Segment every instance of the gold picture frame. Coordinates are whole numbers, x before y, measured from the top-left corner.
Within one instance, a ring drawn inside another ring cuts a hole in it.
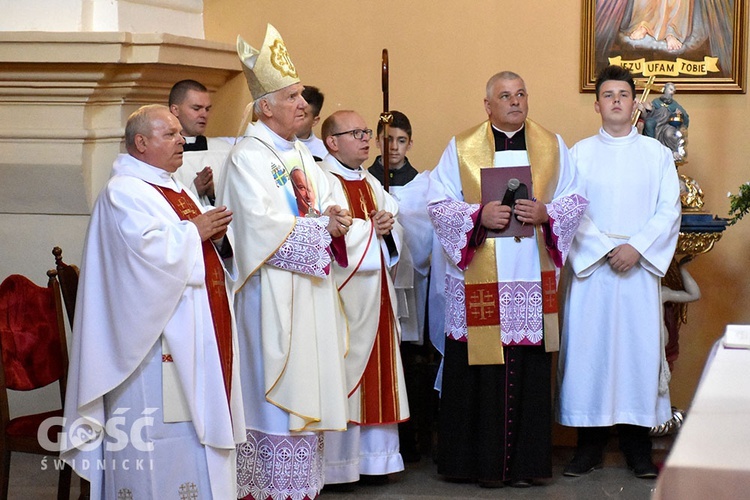
[[[597,73],[608,64],[618,64],[628,67],[636,78],[646,78],[653,74],[657,85],[669,81],[675,83],[680,92],[746,93],[747,26],[748,0],[582,0],[581,92],[594,92]]]

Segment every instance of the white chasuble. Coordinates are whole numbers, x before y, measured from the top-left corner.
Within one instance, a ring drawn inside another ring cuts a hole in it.
[[[261,400],[276,406],[286,414],[286,431],[333,430],[345,429],[347,420],[346,395],[343,367],[343,354],[346,325],[335,285],[328,273],[331,258],[329,252],[330,236],[325,228],[328,217],[308,218],[300,217],[291,180],[290,158],[298,158],[295,167],[302,168],[315,197],[315,209],[320,212],[333,203],[327,179],[306,148],[298,141],[285,141],[259,121],[244,139],[234,147],[227,161],[216,201],[234,212],[239,293],[236,299],[238,318],[243,313],[245,325],[240,334],[262,352],[258,365],[242,367],[246,371],[261,370],[264,396]],[[249,428],[264,429],[256,404],[245,407]]]
[[[65,407],[65,431],[68,437],[60,455],[82,476],[91,482],[91,498],[114,498],[113,487],[124,488],[152,498],[179,495],[177,488],[184,483],[194,483],[204,497],[223,498],[235,494],[235,444],[244,441],[244,421],[238,368],[237,345],[233,342],[232,394],[228,405],[205,283],[205,273],[200,236],[194,223],[182,220],[154,185],[175,191],[183,189],[168,173],[123,154],[116,159],[112,176],[99,195],[93,210],[82,261]],[[168,339],[179,383],[191,421],[173,424],[165,423],[162,411],[161,358],[161,337]],[[127,433],[133,428],[140,431],[138,443],[131,437],[123,443],[111,425],[123,425]],[[171,439],[184,439],[178,455],[165,464],[164,457],[172,451]],[[225,277],[228,285],[236,278],[229,265]]]

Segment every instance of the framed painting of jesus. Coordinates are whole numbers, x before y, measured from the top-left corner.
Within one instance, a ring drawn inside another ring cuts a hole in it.
[[[583,0],[581,63],[581,92],[594,91],[596,76],[602,68],[612,63],[629,68],[636,78],[647,78],[653,75],[657,84],[669,81],[675,83],[681,92],[721,92],[746,93],[747,30],[748,0]]]

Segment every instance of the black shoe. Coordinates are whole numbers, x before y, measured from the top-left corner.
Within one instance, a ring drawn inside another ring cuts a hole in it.
[[[515,479],[517,480],[512,480],[507,482],[507,483],[510,487],[517,488],[528,488],[532,486],[534,482],[530,479]]]
[[[345,483],[325,484],[322,490],[328,493],[350,493],[354,492],[357,488],[357,482],[348,482],[350,483]]]
[[[389,475],[386,474],[382,475],[370,475],[360,474],[359,484],[365,486],[380,486],[388,484],[390,483]]]
[[[495,489],[496,488],[503,488],[505,483],[501,480],[478,480],[478,485],[483,488]]]
[[[414,451],[403,451],[403,449],[400,453],[405,463],[417,463],[421,461],[421,456],[418,452]]]
[[[655,479],[658,475],[659,469],[652,461],[650,457],[646,456],[641,456],[639,457],[635,457],[628,461],[628,466],[634,473],[635,477],[645,479]]]
[[[603,466],[603,459],[601,453],[583,453],[577,452],[571,462],[564,468],[563,475],[570,477],[578,477],[591,472],[596,469],[601,469]]]

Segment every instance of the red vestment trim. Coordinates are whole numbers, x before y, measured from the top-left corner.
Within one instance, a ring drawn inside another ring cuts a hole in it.
[[[379,320],[375,341],[360,383],[361,399],[361,414],[358,423],[364,425],[387,424],[399,422],[399,406],[397,384],[397,346],[393,335],[394,321],[384,258],[381,251],[381,280]],[[366,180],[346,180],[338,176],[348,200],[349,209],[353,217],[368,220],[370,212],[378,209],[370,186]],[[363,308],[371,305],[363,303]]]
[[[231,315],[226,291],[223,266],[214,246],[210,239],[202,242],[202,251],[205,270],[205,281],[220,360],[227,399],[229,402],[231,393],[232,355],[232,338]],[[201,214],[200,210],[191,198],[183,191],[177,193],[170,189],[163,189],[159,186],[152,184],[164,197],[175,211],[181,220],[190,220]]]
[[[556,272],[553,270],[548,271],[542,271],[541,275],[543,299],[543,313],[547,314],[551,313],[558,314],[557,279]]]
[[[498,282],[490,282],[492,283],[470,284],[465,284],[466,310],[467,326],[488,326],[500,324]]]

